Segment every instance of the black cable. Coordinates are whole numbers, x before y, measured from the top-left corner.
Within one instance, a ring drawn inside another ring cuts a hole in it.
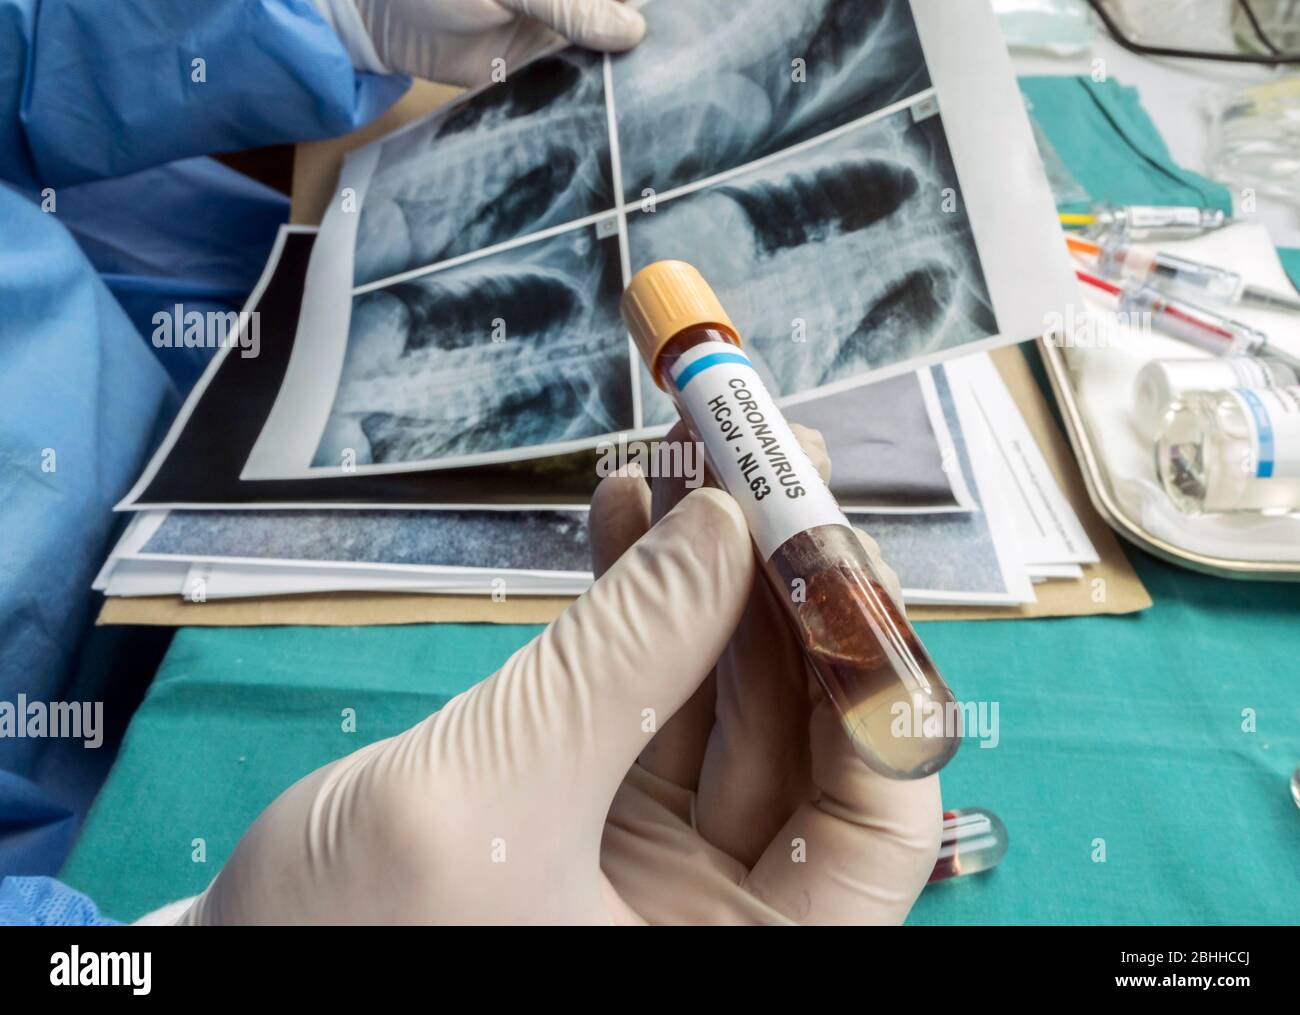
[[[1103,0],[1086,0],[1118,44],[1129,51],[1142,55],[1241,63],[1251,63],[1269,66],[1300,65],[1300,54],[1282,54],[1275,51],[1265,55],[1256,55],[1232,52],[1217,52],[1192,50],[1169,47],[1150,46],[1136,42],[1125,34],[1105,7]],[[1266,41],[1257,27],[1256,32],[1267,47],[1275,50],[1271,42]],[[1248,17],[1257,26],[1253,11],[1247,5]]]
[[[1243,11],[1254,33],[1264,47],[1271,53],[1275,55],[1281,55],[1279,48],[1266,36],[1249,0],[1238,0],[1238,4]]]

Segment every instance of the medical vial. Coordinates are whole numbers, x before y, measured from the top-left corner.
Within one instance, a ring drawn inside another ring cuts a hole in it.
[[[622,315],[657,384],[670,395],[693,438],[702,445],[713,479],[739,502],[753,538],[765,580],[770,584],[858,755],[876,772],[897,779],[921,778],[940,770],[961,743],[960,713],[951,692],[863,548],[839,506],[805,454],[742,347],[740,335],[706,282],[691,265],[678,261],[660,261],[641,270],[632,279],[622,299]]]
[[[1191,206],[1115,205],[1103,202],[1092,208],[1094,223],[1091,231],[1096,235],[1117,234],[1130,239],[1161,239],[1170,240],[1191,238],[1224,226],[1229,220],[1222,210]]]
[[[1154,440],[1162,427],[1165,415],[1174,401],[1185,393],[1194,390],[1213,391],[1235,388],[1267,388],[1300,384],[1300,373],[1288,364],[1271,357],[1231,356],[1190,359],[1154,360],[1144,365],[1137,375],[1134,387],[1134,418],[1140,433],[1148,440]]]
[[[956,877],[984,872],[998,866],[1008,850],[1009,840],[1005,826],[995,813],[984,808],[967,808],[944,812],[939,855],[928,881],[932,883]]]
[[[1218,391],[1189,391],[1174,401],[1166,415],[1156,446],[1156,463],[1161,484],[1179,509],[1188,514],[1246,512],[1286,513],[1300,508],[1300,385],[1265,389],[1238,388]]]

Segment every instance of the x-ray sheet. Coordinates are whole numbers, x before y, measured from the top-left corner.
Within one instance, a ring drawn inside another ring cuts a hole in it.
[[[653,0],[644,5],[649,36],[629,54],[605,56],[571,48],[551,53],[431,116],[350,155],[312,256],[293,354],[272,410],[241,472],[244,480],[352,476],[511,462],[591,449],[614,434],[661,434],[675,414],[644,368],[619,319],[618,297],[634,271],[659,258],[682,258],[699,266],[743,333],[749,354],[782,404],[825,416],[830,397],[847,396],[859,416],[873,409],[863,385],[971,351],[1040,335],[1046,314],[1069,301],[1074,283],[1056,225],[1053,201],[996,23],[987,5],[923,0],[740,0]]]
[[[118,510],[240,507],[315,508],[586,507],[602,474],[600,448],[537,459],[451,469],[271,480],[240,480],[240,471],[275,400],[293,350],[305,275],[316,231],[285,226],[245,310],[249,321],[255,313],[260,325],[259,355],[245,358],[232,344],[220,349],[174,421],[168,435]],[[821,430],[834,465],[831,489],[845,506],[881,512],[947,512],[969,510],[972,501],[959,472],[951,468],[953,439],[936,397],[932,377],[924,370],[872,383],[869,389],[842,393],[793,407],[792,420]]]
[[[142,577],[128,571],[119,587],[115,569],[195,564],[187,573],[201,577],[204,594],[220,595],[286,593],[349,589],[490,593],[492,581],[503,577],[516,592],[578,593],[590,582],[586,511],[409,511],[278,510],[142,512],[122,538],[96,584],[108,590],[136,588]],[[851,521],[877,538],[884,556],[899,573],[909,602],[1010,605],[1034,598],[1003,513],[988,500],[993,495],[974,449],[969,449],[958,425],[958,412],[946,377],[940,370],[934,377],[935,395],[954,435],[954,464],[979,502],[971,512],[906,516],[849,511]],[[176,573],[164,571],[165,581],[175,586]],[[394,575],[391,584],[383,581],[385,571]]]

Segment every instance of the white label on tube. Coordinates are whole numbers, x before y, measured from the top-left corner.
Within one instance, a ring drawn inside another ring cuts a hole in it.
[[[724,342],[709,342],[690,348],[673,366],[671,376],[684,410],[695,424],[722,486],[738,501],[763,560],[768,560],[783,543],[796,533],[822,525],[849,525],[844,515],[801,447],[748,357],[738,347]]]
[[[1133,231],[1166,228],[1199,228],[1202,224],[1202,211],[1195,207],[1167,206],[1131,206],[1127,209],[1129,218],[1129,226]]]
[[[1234,389],[1231,393],[1244,411],[1250,432],[1254,476],[1261,479],[1276,478],[1300,478],[1300,385],[1267,389]]]

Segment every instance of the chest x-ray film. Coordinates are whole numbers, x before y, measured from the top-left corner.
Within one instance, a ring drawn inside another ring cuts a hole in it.
[[[605,56],[566,48],[348,157],[312,257],[295,345],[283,385],[242,473],[244,479],[305,478],[461,467],[539,458],[595,447],[615,434],[662,434],[676,414],[643,367],[618,316],[618,297],[633,272],[654,260],[679,257],[700,267],[739,327],[749,353],[780,403],[819,418],[872,414],[869,383],[958,355],[1039,335],[1046,314],[1070,301],[1073,284],[1047,183],[997,25],[986,5],[925,0],[652,0],[643,6],[650,30],[644,42],[628,54]]]
[[[233,343],[219,349],[178,413],[164,441],[117,510],[244,508],[356,509],[375,508],[586,508],[604,471],[599,467],[608,452],[601,447],[544,458],[426,471],[396,471],[244,481],[239,475],[281,388],[295,344],[305,275],[318,230],[313,227],[283,226],[261,278],[244,307],[245,319],[259,321],[258,356],[244,358]],[[871,383],[869,393],[849,391],[794,407],[794,421],[820,430],[835,466],[831,489],[846,508],[892,513],[941,513],[969,510],[973,502],[960,470],[951,467],[956,438],[941,408],[928,368]],[[860,410],[865,393],[873,411]]]

